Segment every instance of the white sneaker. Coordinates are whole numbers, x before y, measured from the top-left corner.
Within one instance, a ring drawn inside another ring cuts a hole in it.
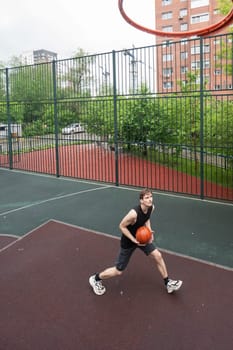
[[[169,279],[167,286],[167,292],[170,293],[174,292],[175,291],[179,290],[182,285],[183,282],[180,280],[173,280]]]
[[[96,275],[92,275],[91,277],[90,275],[89,282],[90,286],[92,287],[95,294],[98,295],[102,295],[106,292],[106,288],[102,285],[102,281],[100,280],[101,281],[96,281],[95,276]]]

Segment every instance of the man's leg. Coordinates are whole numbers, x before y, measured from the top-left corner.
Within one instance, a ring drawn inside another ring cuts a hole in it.
[[[115,267],[111,267],[104,270],[98,274],[99,279],[102,280],[110,278],[121,275],[122,273],[123,272],[119,270],[114,266]]]
[[[127,266],[131,256],[136,248],[137,247],[135,247],[127,249],[121,248],[116,262],[116,266],[107,268],[101,272],[89,277],[89,283],[93,289],[94,293],[98,295],[102,295],[106,292],[106,288],[103,286],[102,281],[103,280],[117,276],[121,275]]]
[[[98,295],[103,295],[106,291],[106,289],[102,282],[103,279],[107,279],[121,274],[122,272],[116,269],[118,268],[115,267],[111,267],[106,269],[101,272],[94,275],[90,276],[89,281],[89,283],[93,289],[94,293]]]
[[[183,282],[179,280],[173,280],[168,277],[168,274],[166,265],[161,253],[160,253],[158,249],[157,248],[153,250],[149,255],[151,257],[155,260],[157,267],[160,273],[164,280],[167,290],[168,293],[171,293],[178,290],[182,285]]]
[[[158,249],[154,249],[150,254],[150,258],[151,256],[155,261],[158,269],[160,273],[163,278],[164,279],[168,277],[168,274],[165,262],[163,258],[161,253],[160,253]]]

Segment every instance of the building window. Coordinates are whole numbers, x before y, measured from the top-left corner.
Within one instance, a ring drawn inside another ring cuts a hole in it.
[[[163,54],[163,62],[172,61],[173,59],[173,55],[171,54]]]
[[[163,89],[171,89],[173,86],[173,82],[171,81],[166,81],[164,82],[163,83]]]
[[[188,39],[187,38],[183,38],[180,40],[180,44],[183,45],[187,45]]]
[[[215,75],[221,75],[221,69],[215,69],[214,74]]]
[[[191,52],[192,56],[194,54],[200,54],[200,46],[194,46],[192,47],[191,48]],[[210,46],[211,45],[207,44],[203,46],[203,52],[205,53],[209,53],[210,51]]]
[[[171,4],[172,2],[172,0],[162,0],[162,6],[166,6]]]
[[[168,78],[169,77],[170,77],[173,72],[173,68],[171,67],[167,68],[163,68],[163,76]]]
[[[188,52],[181,52],[180,55],[181,60],[187,59],[188,57]]]
[[[214,9],[213,13],[215,14],[213,15],[217,15],[220,14],[220,10],[218,9]]]
[[[186,16],[187,16],[187,10],[185,7],[184,9],[180,9],[180,10],[179,14],[180,18],[181,19]]]
[[[215,85],[214,89],[215,87],[215,90],[221,90],[221,85],[220,84],[216,84],[218,85]]]
[[[209,0],[191,0],[191,8],[196,8],[209,5]]]
[[[204,77],[204,81],[205,85],[207,83],[209,83],[209,75],[204,75],[203,79]],[[200,84],[201,83],[201,79],[200,76],[197,76],[195,82],[196,84]]]
[[[210,68],[210,61],[208,60],[204,60],[203,63],[203,67],[206,68]]]
[[[162,46],[165,47],[169,47],[172,43],[174,41],[170,40],[166,40],[162,42]]]
[[[188,28],[188,27],[187,23],[182,23],[180,26],[180,30],[182,31],[186,31]]]
[[[191,53],[192,55],[196,54],[200,54],[200,46],[194,46],[192,47],[191,48]]]
[[[200,67],[200,61],[192,61],[191,64],[191,68],[194,69],[199,69]],[[210,61],[208,60],[204,60],[203,63],[203,68],[210,68]]]
[[[200,68],[200,61],[192,61],[191,64],[191,69],[196,69]]]
[[[214,45],[219,45],[220,43],[220,39],[214,39]]]
[[[163,29],[164,32],[172,32],[173,30],[173,26],[164,26]]]
[[[209,13],[205,13],[203,14],[195,15],[191,17],[191,24],[195,24],[197,23],[209,21]]]
[[[188,67],[186,66],[181,66],[181,73],[184,74],[188,72]]]
[[[172,11],[168,11],[170,12],[166,12],[162,13],[162,19],[165,20],[173,18],[172,17]]]

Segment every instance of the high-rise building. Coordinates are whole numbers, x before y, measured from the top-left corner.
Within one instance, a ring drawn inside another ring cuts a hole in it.
[[[157,82],[159,92],[167,92],[179,89],[177,86],[177,80],[181,84],[185,84],[187,80],[187,75],[189,71],[194,72],[197,76],[197,81],[200,68],[202,64],[204,79],[207,89],[215,90],[232,89],[232,78],[228,80],[221,66],[221,62],[217,63],[220,47],[228,45],[228,42],[222,42],[227,39],[220,36],[209,38],[205,38],[202,43],[202,50],[200,48],[200,38],[194,36],[190,37],[176,38],[162,37],[158,36],[155,43],[158,45],[157,54],[158,73]],[[168,32],[183,32],[197,30],[211,25],[219,21],[223,16],[219,11],[216,0],[155,0],[156,25],[156,29]],[[220,34],[227,33],[227,29],[224,28],[216,33]],[[231,43],[232,48],[232,37],[227,38]]]
[[[41,63],[45,63],[50,62],[54,60],[57,60],[57,53],[43,49],[38,49],[40,50],[35,50],[23,53],[22,56],[22,63],[26,65]]]
[[[39,49],[41,50],[34,50],[33,53],[34,63],[39,63],[50,62],[54,60],[57,60],[57,53],[43,49]]]

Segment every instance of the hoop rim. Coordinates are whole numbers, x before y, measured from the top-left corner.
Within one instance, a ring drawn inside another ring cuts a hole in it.
[[[226,16],[219,21],[211,25],[204,28],[182,32],[165,32],[160,30],[147,28],[139,24],[134,21],[128,16],[123,8],[123,0],[118,0],[118,7],[121,14],[125,21],[135,28],[148,33],[154,35],[169,37],[180,37],[195,36],[204,36],[217,31],[222,28],[228,25],[232,20],[233,22],[233,6],[232,8]]]

